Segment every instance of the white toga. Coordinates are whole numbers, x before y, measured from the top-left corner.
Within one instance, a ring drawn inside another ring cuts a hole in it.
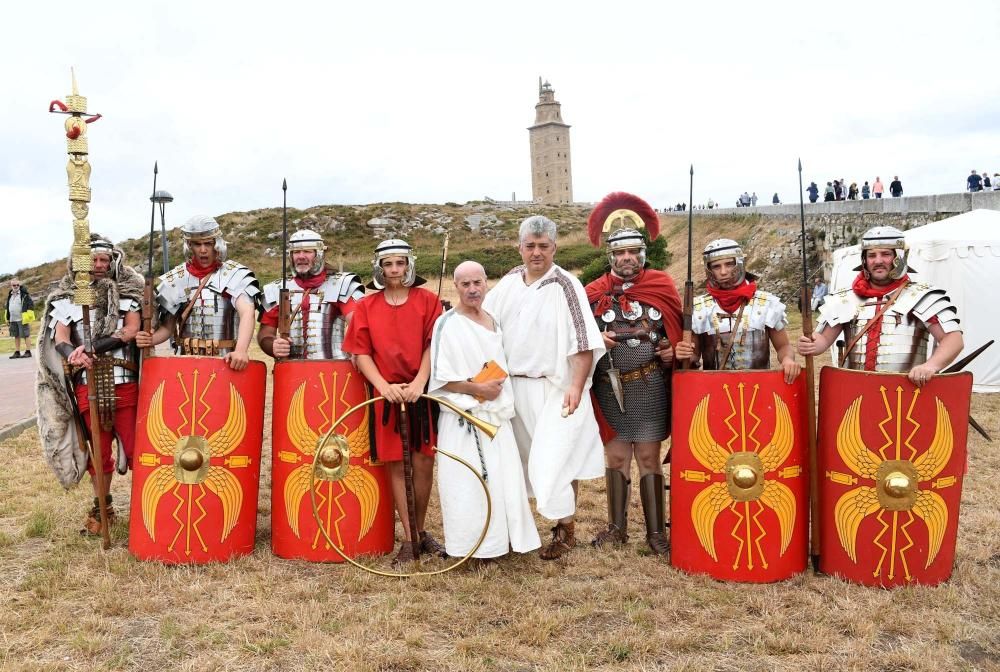
[[[506,371],[501,330],[491,331],[451,309],[440,317],[434,327],[431,348],[431,372],[429,394],[449,401],[479,418],[499,427],[499,432],[493,440],[442,405],[438,426],[438,446],[472,464],[487,482],[492,509],[487,535],[473,557],[487,558],[505,555],[509,547],[519,554],[540,548],[540,540],[529,505],[523,470],[510,421],[514,413],[513,392],[509,377],[504,383],[500,396],[496,400],[480,402],[473,396],[446,391],[444,387],[447,383],[465,381],[475,376],[491,359]],[[440,497],[446,549],[450,556],[463,557],[473,546],[481,533],[486,517],[486,499],[479,481],[460,463],[443,456],[438,459],[438,489]]]
[[[511,423],[538,512],[547,519],[556,520],[573,515],[575,511],[574,480],[599,478],[604,476],[604,454],[589,392],[594,367],[605,351],[603,340],[590,311],[584,288],[573,275],[555,265],[542,277],[530,285],[525,284],[523,267],[516,268],[505,276],[486,296],[483,307],[496,317],[503,331],[503,342],[513,384],[516,415]],[[567,418],[561,417],[564,395],[572,380],[569,357],[588,350],[594,353],[578,409]]]

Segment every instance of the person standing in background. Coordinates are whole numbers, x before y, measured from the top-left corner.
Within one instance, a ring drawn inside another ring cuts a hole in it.
[[[14,359],[32,356],[30,348],[30,324],[22,319],[25,311],[33,310],[34,304],[26,288],[22,284],[19,279],[15,277],[10,280],[11,289],[8,295],[5,310],[11,336],[15,339],[15,351],[9,358]],[[25,353],[21,355],[21,342],[23,338],[25,343]]]

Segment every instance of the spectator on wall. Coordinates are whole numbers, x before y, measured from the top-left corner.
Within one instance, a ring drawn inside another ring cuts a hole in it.
[[[977,174],[975,170],[972,170],[970,175],[967,178],[967,190],[970,192],[978,192],[983,190],[983,182],[981,177]]]
[[[835,200],[835,190],[831,182],[828,181],[826,187],[824,195],[824,202],[833,201]]]
[[[858,188],[856,182],[851,182],[848,192],[848,200],[857,200],[858,196]]]
[[[903,192],[903,188],[898,176],[896,175],[890,185],[890,192],[893,198],[897,198],[902,196]]]
[[[983,185],[984,190],[988,190],[991,189],[992,185],[988,171],[983,171],[982,175]]]
[[[861,193],[862,199],[866,200],[870,198],[871,189],[869,185],[868,181],[865,181],[861,189]]]
[[[772,198],[772,204],[776,205],[780,204],[780,200],[778,195],[776,191]]]
[[[819,190],[815,182],[813,180],[809,186],[806,190],[808,192],[809,198],[810,203],[816,203],[818,199],[819,194]]]
[[[883,195],[884,190],[884,186],[879,177],[877,176],[873,185],[873,189],[872,189],[875,199],[881,199]]]

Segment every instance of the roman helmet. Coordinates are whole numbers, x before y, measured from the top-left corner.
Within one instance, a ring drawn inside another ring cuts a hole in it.
[[[115,246],[111,241],[97,233],[91,233],[90,251],[91,257],[101,254],[105,254],[111,257],[111,262],[108,273],[108,277],[117,282],[123,261],[123,251]]]
[[[290,262],[292,253],[297,250],[313,250],[317,253],[308,273],[311,275],[315,275],[319,273],[323,267],[325,252],[327,248],[321,236],[317,233],[308,229],[302,229],[293,233],[288,239],[288,245],[287,245]]]
[[[404,256],[408,262],[406,274],[402,284],[407,287],[415,286],[417,279],[415,267],[416,257],[409,243],[401,239],[388,239],[376,245],[373,261],[373,288],[381,290],[385,285],[385,277],[380,263],[382,259],[394,256]]]
[[[901,278],[909,271],[913,271],[908,266],[908,260],[909,248],[902,231],[894,227],[888,226],[877,226],[866,231],[861,242],[861,265],[853,270],[863,271],[867,279],[869,276],[866,264],[865,254],[867,250],[878,249],[892,249],[896,254],[889,274],[892,279],[896,280]]]
[[[601,233],[610,233],[606,240],[608,263],[612,263],[615,250],[638,249],[640,263],[645,267],[646,259],[646,241],[640,229],[645,228],[651,241],[659,235],[659,220],[657,214],[647,202],[637,196],[624,192],[615,192],[608,195],[597,205],[588,218],[588,233],[592,246],[600,248]]]
[[[703,256],[706,273],[706,280],[709,285],[716,286],[709,265],[714,261],[722,259],[734,258],[737,265],[737,273],[736,286],[741,285],[748,276],[745,267],[745,255],[739,243],[731,239],[722,238],[711,241],[703,250]]]
[[[191,255],[189,243],[213,238],[215,242],[215,249],[218,254],[219,261],[225,261],[227,257],[227,243],[222,237],[220,226],[214,218],[206,215],[198,215],[189,219],[181,228],[182,235],[184,243],[183,247],[185,258],[190,259]]]

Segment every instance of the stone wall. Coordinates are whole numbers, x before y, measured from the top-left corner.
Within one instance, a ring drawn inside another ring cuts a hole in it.
[[[813,257],[822,264],[824,277],[830,278],[833,250],[858,243],[865,230],[875,226],[888,225],[905,230],[975,209],[1000,210],[1000,190],[971,193],[961,193],[862,200],[806,203],[804,207],[807,232]],[[755,218],[782,241],[768,252],[770,265],[779,267],[800,258],[800,205],[796,204],[762,205],[746,208],[718,208],[693,211],[696,217]],[[687,217],[687,212],[667,212],[667,216]]]
[[[1000,190],[971,193],[967,192],[921,196],[906,196],[899,198],[870,199],[864,200],[805,203],[806,218],[822,215],[839,215],[858,217],[865,215],[905,215],[938,214],[953,215],[976,209],[1000,210]],[[711,210],[696,210],[697,215],[739,215],[758,214],[768,216],[790,215],[798,217],[800,213],[798,202],[778,205],[760,205],[748,208],[715,208]]]

